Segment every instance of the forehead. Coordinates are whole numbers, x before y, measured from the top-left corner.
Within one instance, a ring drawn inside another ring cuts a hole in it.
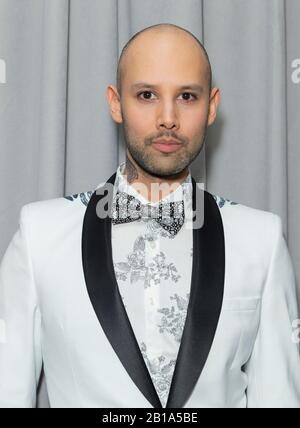
[[[126,53],[123,64],[124,82],[131,84],[136,81],[157,82],[180,82],[185,83],[190,81],[196,83],[195,81],[202,82],[207,71],[207,62],[204,54],[201,48],[197,42],[193,37],[180,34],[164,35],[150,34],[143,34],[133,41]]]

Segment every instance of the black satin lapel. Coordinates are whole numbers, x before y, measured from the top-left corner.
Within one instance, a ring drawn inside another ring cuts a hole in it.
[[[82,258],[83,268],[87,289],[91,302],[101,326],[106,336],[121,362],[131,378],[138,388],[146,398],[155,408],[163,408],[160,401],[136,339],[120,294],[113,266],[111,242],[111,219],[108,215],[105,219],[97,216],[96,209],[97,204],[101,198],[107,194],[101,195],[98,188],[92,195],[89,202],[84,216],[82,234]],[[116,176],[115,172],[106,183],[114,184]],[[126,394],[126,391],[119,391],[120,394]]]
[[[172,381],[167,404],[167,408],[182,408],[189,397],[202,371],[209,354],[212,345],[220,314],[223,298],[225,267],[225,249],[223,225],[219,209],[215,200],[210,193],[204,190],[204,223],[202,227],[193,229],[193,260],[190,296],[186,319]],[[196,208],[196,191],[203,192],[192,177],[193,191],[193,212]]]

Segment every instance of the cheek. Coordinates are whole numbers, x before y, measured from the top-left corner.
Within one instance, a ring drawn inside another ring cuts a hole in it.
[[[146,133],[150,133],[153,128],[154,115],[149,113],[145,113],[144,109],[133,107],[126,111],[125,118],[127,126],[131,133],[144,135]]]
[[[195,112],[189,111],[191,112],[184,112],[184,113],[181,118],[181,128],[184,129],[184,130],[186,134],[191,136],[191,138],[195,137],[196,138],[201,134],[203,134],[207,124],[207,112]]]

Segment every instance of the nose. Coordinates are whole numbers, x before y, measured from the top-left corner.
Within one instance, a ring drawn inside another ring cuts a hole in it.
[[[157,128],[160,129],[162,128],[173,129],[175,126],[176,130],[179,126],[178,115],[177,116],[176,106],[171,102],[164,102],[166,103],[162,103],[158,110],[157,117]]]

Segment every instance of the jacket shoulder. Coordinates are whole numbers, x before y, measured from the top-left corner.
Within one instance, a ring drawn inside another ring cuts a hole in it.
[[[73,222],[81,221],[93,191],[93,190],[86,191],[76,194],[42,200],[34,201],[23,205],[20,211],[19,222],[29,222],[35,230],[40,230],[40,227],[45,229],[46,231],[48,227],[59,228],[66,224],[66,218],[70,222],[75,221]]]
[[[231,199],[216,194],[210,193],[210,194],[214,199],[222,215],[229,215],[238,216],[247,220],[251,218],[259,220],[260,219],[269,219],[280,218],[280,216],[269,210],[265,210],[253,207],[249,205],[243,204],[239,202],[233,201]]]
[[[252,241],[261,242],[266,241],[270,242],[278,232],[279,228],[282,232],[282,221],[280,216],[271,211],[255,208],[251,206],[230,200],[229,198],[211,193],[219,209],[225,231],[238,238],[248,240],[247,242],[254,242]]]
[[[83,206],[87,206],[92,194],[93,194],[94,190],[91,190],[83,192],[54,198],[52,198],[30,202],[24,205],[22,208],[30,210],[36,210],[45,209],[45,210],[53,208],[57,209],[64,207],[71,207],[76,205]]]

